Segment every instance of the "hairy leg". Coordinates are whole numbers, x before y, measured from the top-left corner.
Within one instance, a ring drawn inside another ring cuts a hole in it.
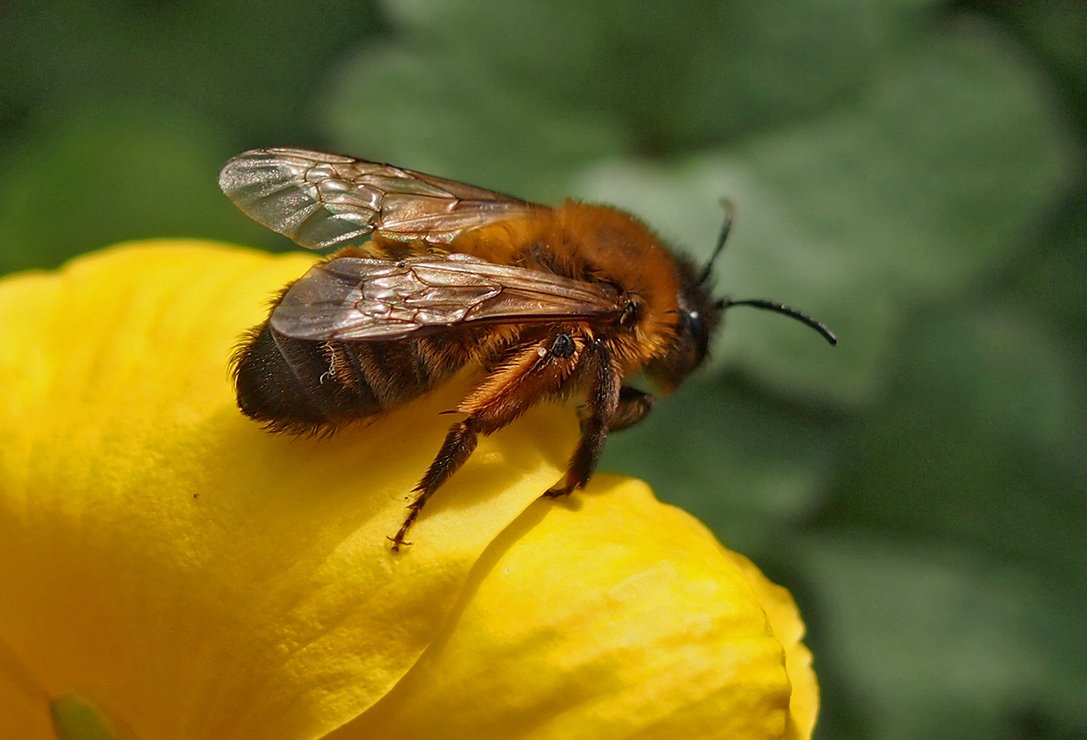
[[[451,426],[438,453],[413,491],[416,495],[408,507],[408,514],[399,530],[391,539],[394,552],[406,543],[406,534],[431,496],[467,461],[476,447],[478,434],[489,434],[506,426],[543,398],[558,391],[576,371],[586,348],[585,341],[566,333],[553,333],[513,348],[496,363],[496,369],[485,377],[459,404],[457,411],[465,414],[465,418]]]
[[[610,351],[602,340],[598,339],[586,351],[585,362],[590,363],[592,379],[588,398],[585,405],[586,415],[582,422],[582,436],[570,460],[564,480],[544,494],[552,498],[566,495],[586,484],[594,471],[605,444],[609,430],[619,408],[620,400],[621,375],[612,362]]]

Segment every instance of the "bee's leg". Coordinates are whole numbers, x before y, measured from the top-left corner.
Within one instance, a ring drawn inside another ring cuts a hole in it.
[[[647,392],[628,386],[622,386],[620,390],[618,407],[609,424],[609,431],[616,431],[627,428],[636,424],[646,417],[653,407],[655,397]]]
[[[467,415],[463,420],[451,426],[441,448],[417,486],[412,490],[417,494],[408,507],[408,514],[396,535],[390,538],[394,552],[406,543],[405,536],[430,497],[467,461],[476,447],[478,434],[490,434],[506,426],[545,396],[555,392],[571,377],[581,359],[585,346],[582,340],[575,341],[569,334],[562,333],[554,337],[547,337],[515,347],[495,365],[500,368],[486,376],[459,404],[457,411]]]
[[[431,495],[455,472],[465,463],[475,449],[477,442],[476,420],[471,416],[451,426],[440,450],[423,477],[413,490],[417,495],[408,506],[408,514],[395,536],[391,538],[393,551],[397,551],[405,542],[406,533],[417,517]]]
[[[610,353],[604,341],[597,339],[593,343],[586,361],[591,363],[592,380],[588,399],[585,405],[586,415],[582,422],[582,433],[578,444],[568,464],[567,471],[563,481],[545,493],[549,498],[567,495],[577,488],[584,487],[591,476],[602,453],[607,436],[620,405],[622,375],[612,364]],[[650,403],[644,404],[645,410],[641,416],[648,412]]]

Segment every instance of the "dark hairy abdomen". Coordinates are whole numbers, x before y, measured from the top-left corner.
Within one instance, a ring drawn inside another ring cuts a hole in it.
[[[248,417],[265,422],[271,430],[300,434],[330,431],[337,426],[392,409],[424,393],[456,373],[472,357],[466,343],[446,335],[439,340],[426,337],[388,341],[346,342],[324,342],[294,339],[277,333],[266,323],[255,330],[234,356],[234,373],[238,405]]]

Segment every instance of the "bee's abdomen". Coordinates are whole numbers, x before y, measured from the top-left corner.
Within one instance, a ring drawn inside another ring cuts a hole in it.
[[[315,433],[392,409],[424,393],[456,372],[468,359],[467,351],[454,342],[439,347],[427,339],[367,342],[322,342],[294,339],[277,333],[266,323],[253,332],[252,336],[234,357],[234,373],[238,405],[247,417],[266,422],[269,429],[291,433]]]

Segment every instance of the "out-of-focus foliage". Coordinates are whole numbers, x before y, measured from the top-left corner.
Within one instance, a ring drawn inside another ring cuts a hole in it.
[[[730,312],[710,369],[659,407],[642,426],[613,438],[602,467],[645,477],[659,493],[694,512],[794,591],[806,616],[825,693],[821,737],[1072,737],[1087,734],[1087,648],[1080,636],[1087,615],[1087,268],[1087,7],[1075,2],[865,2],[853,0],[657,4],[445,0],[380,4],[195,2],[165,6],[95,2],[20,3],[0,14],[0,170],[0,270],[53,266],[75,253],[130,237],[206,236],[286,247],[235,212],[214,186],[217,168],[230,154],[256,145],[306,145],[385,160],[548,202],[570,195],[622,204],[697,257],[708,255],[721,217],[719,197],[731,197],[740,213],[733,241],[717,268],[718,289],[736,296],[765,295],[799,305],[835,326],[842,344],[833,352],[795,323],[750,311]]]

